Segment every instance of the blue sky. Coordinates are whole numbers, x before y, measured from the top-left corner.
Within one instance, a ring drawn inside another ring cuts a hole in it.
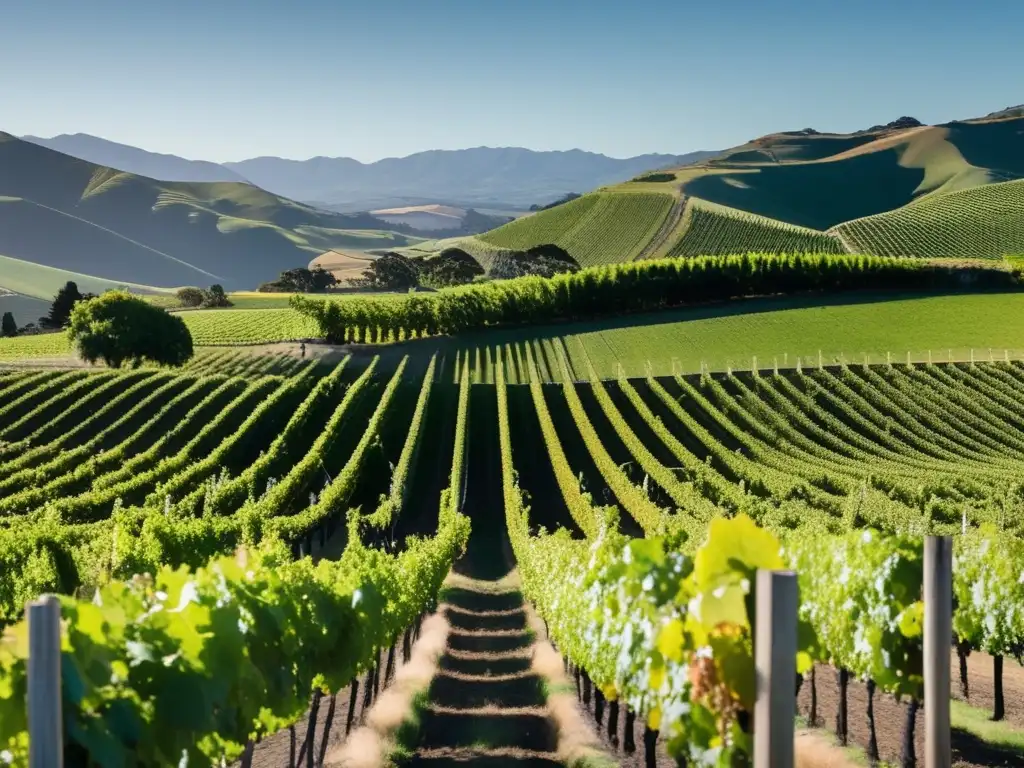
[[[847,132],[908,114],[930,123],[975,116],[1024,101],[1024,57],[1020,46],[1024,1],[1014,0],[725,0],[695,3],[678,0],[437,0],[433,2],[317,0],[169,0],[4,0],[0,23],[0,129],[18,135],[84,132],[158,151],[220,162],[267,154],[296,158],[345,155],[366,161],[434,148],[452,149],[485,145],[556,149],[583,148],[615,156],[725,148],[771,131],[806,127]]]

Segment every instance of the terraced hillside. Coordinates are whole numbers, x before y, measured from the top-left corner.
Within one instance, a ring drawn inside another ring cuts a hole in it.
[[[368,215],[345,215],[318,210],[242,183],[161,182],[89,163],[0,133],[0,255],[118,283],[164,286],[222,283],[228,288],[254,288],[257,283],[275,278],[283,270],[303,265],[331,248],[390,248],[418,241],[391,230],[391,226]],[[17,292],[30,296],[49,291],[49,285],[39,282]],[[11,287],[4,284],[5,273],[0,273],[0,287]]]

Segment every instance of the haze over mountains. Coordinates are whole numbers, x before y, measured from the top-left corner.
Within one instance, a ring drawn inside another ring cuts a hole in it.
[[[533,204],[549,202],[568,192],[583,192],[598,186],[621,182],[647,170],[698,162],[716,153],[704,150],[683,155],[647,154],[622,160],[580,150],[540,152],[521,148],[478,148],[458,150],[431,150],[400,158],[387,158],[369,164],[345,157],[316,157],[306,160],[261,157],[219,164],[160,154],[82,133],[43,138],[25,135],[24,140],[94,163],[163,181],[248,182],[283,197],[340,211],[352,212],[411,205],[443,203],[480,208],[526,208]]]

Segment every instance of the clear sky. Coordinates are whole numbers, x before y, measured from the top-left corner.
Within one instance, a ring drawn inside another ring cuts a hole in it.
[[[556,149],[582,148],[615,156],[725,148],[770,131],[805,128],[848,132],[908,114],[929,123],[971,117],[1024,102],[1024,0],[482,0],[243,0],[3,0],[0,12],[0,129],[17,135],[85,132],[156,151],[221,162],[266,154],[297,158],[344,155],[367,161],[434,148],[451,149],[485,145]]]

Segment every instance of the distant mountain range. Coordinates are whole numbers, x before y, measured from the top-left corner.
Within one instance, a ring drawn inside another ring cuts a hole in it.
[[[699,162],[717,153],[704,150],[683,155],[647,154],[621,160],[582,150],[540,152],[521,148],[478,148],[458,150],[433,150],[366,164],[347,157],[316,157],[306,160],[262,157],[220,164],[155,153],[81,133],[45,138],[26,135],[23,139],[96,164],[163,181],[249,182],[275,194],[322,207],[346,212],[439,203],[487,209],[526,208],[533,204],[549,202],[568,192],[582,192],[601,186],[622,182],[644,171]]]
[[[409,228],[365,214],[347,214],[325,211],[278,196],[247,183],[163,181],[88,162],[0,132],[0,288],[35,298],[50,297],[63,279],[66,272],[113,282],[163,287],[220,283],[229,289],[251,288],[275,277],[283,270],[305,265],[326,251],[392,248],[418,241]]]
[[[180,182],[245,182],[249,181],[230,169],[213,162],[190,160],[173,155],[156,153],[82,133],[63,134],[50,138],[23,135],[23,140],[99,165],[113,168],[157,180]]]

